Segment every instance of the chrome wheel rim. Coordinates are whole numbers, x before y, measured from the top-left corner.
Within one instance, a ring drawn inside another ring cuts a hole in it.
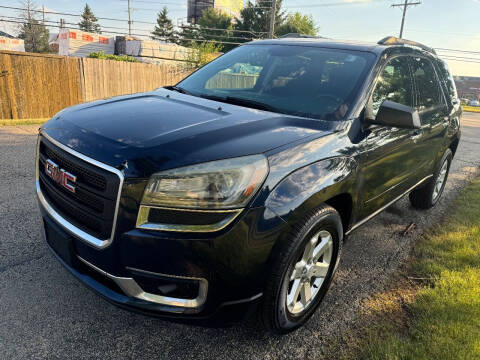
[[[432,201],[436,201],[439,196],[441,192],[447,176],[448,166],[448,161],[446,160],[442,166],[442,167],[437,178],[437,179],[432,196]]]
[[[312,304],[319,292],[324,282],[330,268],[333,254],[333,239],[331,234],[327,230],[322,230],[317,233],[307,242],[300,260],[296,262],[289,276],[289,282],[287,291],[286,302],[288,311],[292,314],[298,314],[304,311]]]

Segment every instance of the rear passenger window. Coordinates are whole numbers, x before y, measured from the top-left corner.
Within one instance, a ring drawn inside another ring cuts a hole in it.
[[[379,77],[373,96],[373,112],[375,116],[384,100],[388,100],[408,106],[413,106],[413,98],[412,94],[413,86],[409,66],[409,62],[407,57],[398,57],[391,60],[386,66]]]
[[[430,61],[424,58],[417,57],[419,58],[412,58],[413,73],[418,93],[417,104],[420,110],[443,104],[441,88],[433,67]]]

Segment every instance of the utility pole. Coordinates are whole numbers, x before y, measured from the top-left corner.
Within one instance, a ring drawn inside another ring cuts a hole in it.
[[[131,17],[131,13],[130,0],[128,0],[128,24],[129,34],[131,37],[131,23],[132,25]]]
[[[269,34],[269,38],[274,38],[275,23],[276,7],[276,0],[271,0],[272,2],[271,15],[270,19]]]
[[[42,5],[42,23],[45,24],[45,7],[46,6]]]
[[[407,10],[409,6],[421,5],[420,4],[422,3],[420,1],[416,2],[410,2],[409,4],[408,0],[404,0],[406,1],[402,4],[393,4],[392,7],[403,7],[403,14],[402,19],[400,32],[400,36],[398,37],[402,38],[403,36],[405,20]]]

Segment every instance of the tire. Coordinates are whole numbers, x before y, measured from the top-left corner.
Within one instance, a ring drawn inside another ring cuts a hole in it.
[[[442,195],[447,181],[451,163],[453,156],[451,150],[447,149],[438,165],[433,177],[424,185],[412,191],[409,195],[410,201],[413,207],[419,209],[429,209],[435,205],[438,202]]]
[[[275,249],[270,263],[272,270],[264,292],[263,304],[260,308],[260,315],[264,325],[269,331],[281,334],[288,333],[302,326],[313,314],[321,302],[329,287],[339,262],[342,247],[343,231],[342,223],[339,213],[329,205],[323,205],[307,215],[304,220],[295,225],[286,240]],[[310,292],[310,300],[308,301],[308,292]],[[318,240],[314,240],[318,234]]]

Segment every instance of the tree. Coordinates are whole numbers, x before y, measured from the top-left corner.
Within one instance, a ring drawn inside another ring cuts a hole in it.
[[[219,47],[220,46],[222,50],[227,51],[234,47],[234,44],[222,44],[221,42],[232,42],[231,38],[232,34],[233,23],[232,25],[233,18],[226,14],[213,8],[210,8],[203,11],[201,17],[198,21],[198,34],[200,38],[207,40],[214,40],[220,42]]]
[[[275,34],[279,36],[285,35],[291,33],[297,33],[305,35],[309,35],[313,36],[317,35],[318,29],[316,26],[312,16],[310,15],[303,15],[297,11],[296,13],[288,15],[285,22],[277,27]]]
[[[188,25],[184,25],[186,26],[181,26],[181,30],[178,35],[179,36],[178,41],[179,44],[183,46],[190,47],[195,44],[197,44],[197,42],[200,38],[199,31],[199,27],[194,25],[190,26]]]
[[[21,1],[22,8],[24,9],[20,14],[21,18],[23,19],[19,29],[18,37],[24,40],[25,44],[25,48],[26,52],[49,53],[49,31],[40,21],[36,19],[36,14],[33,10],[36,8],[36,4],[30,0]]]
[[[78,23],[80,29],[87,32],[100,33],[101,33],[101,28],[99,24],[97,22],[98,20],[94,15],[91,9],[88,4],[85,4],[84,12],[81,14],[82,19],[80,23]]]
[[[268,34],[271,14],[271,9],[266,8],[265,2],[261,2],[252,3],[250,0],[241,12],[241,18],[237,19],[237,23],[235,27],[236,30],[251,31],[255,37],[264,37]],[[275,28],[276,28],[283,24],[285,20],[285,13],[282,9],[282,0],[276,0],[275,23]],[[248,39],[239,42],[249,41]],[[242,34],[245,38],[245,33]]]
[[[167,42],[178,43],[178,38],[177,33],[174,28],[172,21],[168,16],[168,11],[166,6],[158,13],[157,20],[157,24],[154,29],[152,33],[152,39],[165,41]]]

